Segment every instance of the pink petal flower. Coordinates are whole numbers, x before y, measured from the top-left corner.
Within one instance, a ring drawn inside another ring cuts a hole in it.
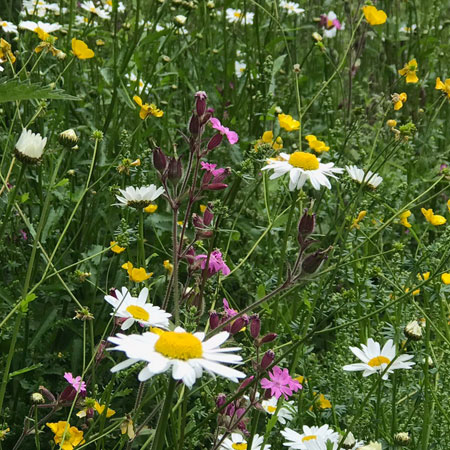
[[[210,120],[211,123],[213,128],[220,132],[221,134],[226,136],[230,144],[234,144],[238,142],[239,138],[237,133],[222,125],[219,119],[212,117]]]
[[[269,372],[269,376],[270,380],[265,378],[261,380],[261,386],[265,389],[270,389],[271,395],[276,397],[277,399],[283,395],[286,400],[295,392],[302,388],[302,385],[298,381],[293,379],[289,374],[288,369],[282,369],[278,366],[274,366],[272,372],[273,373]]]
[[[73,373],[68,373],[68,372],[64,374],[64,378],[68,381],[76,391],[81,393],[86,392],[86,384],[83,380],[82,382],[81,376],[78,376],[74,378],[72,374]]]

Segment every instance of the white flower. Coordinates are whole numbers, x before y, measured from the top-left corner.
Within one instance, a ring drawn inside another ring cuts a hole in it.
[[[262,170],[275,170],[269,179],[275,179],[289,172],[289,188],[291,191],[295,189],[301,189],[308,179],[315,189],[319,191],[321,184],[329,189],[332,187],[327,177],[337,178],[333,173],[342,173],[344,169],[338,168],[334,168],[334,163],[321,163],[319,159],[314,155],[310,153],[302,152],[297,151],[291,154],[281,153],[277,159],[269,159],[267,166],[263,167]]]
[[[136,321],[143,326],[150,327],[168,328],[169,324],[168,320],[171,315],[158,307],[146,302],[148,297],[148,288],[143,288],[137,297],[133,297],[126,287],[122,287],[122,291],[115,289],[115,296],[109,295],[105,296],[106,301],[113,306],[114,310],[111,314],[116,317],[126,319],[121,326],[121,330],[128,330]]]
[[[4,70],[4,69],[1,65],[0,63],[0,72],[3,72]]]
[[[155,185],[151,184],[150,186],[146,186],[137,188],[131,186],[126,188],[125,190],[119,189],[119,191],[123,196],[117,195],[115,196],[119,201],[118,206],[132,206],[136,208],[144,208],[149,205],[153,201],[157,199],[164,191],[163,186],[157,189]]]
[[[135,83],[137,82],[139,88],[142,89],[144,86],[144,82],[140,78],[138,79],[135,73],[132,72],[128,74],[125,74],[125,76],[131,83]],[[148,88],[150,89],[152,87],[151,84],[148,84]]]
[[[105,11],[112,12],[112,0],[106,0],[106,3],[102,6],[104,6]],[[125,12],[126,9],[124,4],[120,1],[119,0],[117,10],[120,14],[121,13]]]
[[[237,78],[239,78],[242,76],[246,69],[246,64],[243,62],[235,61],[235,73]]]
[[[39,17],[43,17],[47,15],[47,11],[51,11],[56,14],[60,14],[60,8],[58,4],[54,3],[47,3],[42,0],[23,0],[23,11],[30,15],[36,15]]]
[[[284,425],[288,421],[292,420],[294,411],[294,402],[290,401],[285,401],[280,408],[277,415],[277,419],[280,423]],[[261,405],[265,411],[269,414],[273,415],[277,409],[277,405],[278,401],[276,397],[272,397],[268,400],[262,400]]]
[[[335,37],[338,29],[341,30],[345,29],[345,24],[341,24],[336,15],[333,11],[331,11],[326,15],[324,15],[320,17],[324,19],[323,27],[324,25],[324,37],[331,38]]]
[[[369,444],[359,448],[358,450],[382,450],[382,446],[380,443],[376,442],[370,442]]]
[[[361,169],[356,166],[352,165],[353,166],[344,166],[347,172],[351,178],[361,184],[366,184],[370,187],[374,189],[380,185],[383,180],[383,178],[376,173],[369,171],[366,174],[363,169]]]
[[[301,8],[300,7],[297,3],[289,1],[282,0],[280,3],[280,7],[286,9],[288,14],[302,14],[305,10]]]
[[[401,32],[408,33],[412,33],[417,29],[417,25],[415,24],[410,25],[412,26],[408,26],[404,25],[400,27],[399,31]]]
[[[124,351],[129,358],[110,369],[113,373],[130,366],[139,361],[145,361],[147,365],[140,372],[137,378],[141,381],[145,381],[154,376],[165,372],[171,369],[173,379],[182,381],[187,387],[191,388],[195,381],[202,376],[203,369],[213,376],[217,374],[236,382],[241,378],[245,377],[244,373],[226,366],[220,363],[233,364],[241,363],[241,356],[230,353],[241,349],[239,347],[219,348],[229,337],[229,332],[220,332],[208,340],[204,341],[205,333],[201,332],[191,333],[186,332],[183,328],[178,327],[173,331],[164,331],[157,334],[153,332],[147,332],[140,335],[131,335],[127,336],[119,333],[116,337],[111,337],[107,339],[118,346],[112,349]]]
[[[90,12],[90,13],[94,14],[103,19],[110,19],[110,14],[105,10],[101,8],[95,6],[95,5],[92,0],[90,0],[80,4],[80,7],[85,10]]]
[[[346,437],[342,445],[342,449],[343,448],[351,450],[356,450],[363,446],[365,442],[361,441],[357,441],[354,436],[352,432],[349,432]],[[338,439],[341,440],[341,439],[342,438]]]
[[[187,17],[183,15],[178,15],[174,17],[174,22],[178,25],[184,25],[186,23],[187,19]]]
[[[255,450],[260,450],[264,440],[264,436],[261,436],[257,434],[254,435],[251,447],[252,448],[248,449],[247,442],[240,433],[232,433],[230,438],[225,438],[218,450],[234,450],[238,449]],[[271,445],[267,444],[264,447],[265,450],[270,450]],[[219,441],[222,439],[223,435],[218,436]]]
[[[339,434],[335,432],[326,424],[320,427],[315,426],[309,427],[305,425],[303,427],[303,433],[301,434],[289,428],[285,428],[281,433],[287,441],[282,444],[292,449],[309,450],[327,450],[326,442],[329,440],[333,443],[333,449],[337,449],[339,440]]]
[[[89,18],[81,15],[76,15],[75,18],[75,23],[78,25],[87,25],[89,22]]]
[[[385,344],[381,350],[379,344],[369,337],[367,345],[361,344],[362,350],[356,347],[349,347],[353,354],[359,358],[362,362],[343,366],[343,370],[350,371],[363,371],[363,376],[366,377],[375,373],[383,373],[389,364],[391,365],[382,377],[384,380],[388,379],[388,374],[397,369],[409,369],[416,363],[407,361],[413,358],[413,355],[402,354],[392,363],[396,354],[395,347],[391,338]]]
[[[11,22],[5,21],[4,21],[0,19],[0,28],[6,33],[13,33],[18,34],[17,26]]]
[[[226,18],[230,23],[234,23],[241,22],[245,24],[253,24],[253,21],[254,13],[250,12],[245,13],[245,14],[239,9],[237,9],[227,8],[226,13]]]
[[[29,30],[35,32],[39,29],[46,33],[52,33],[52,32],[60,30],[62,28],[60,24],[54,23],[54,24],[42,22],[40,21],[36,22],[32,21],[21,21],[19,24],[19,28]]]
[[[41,158],[43,154],[43,151],[47,141],[47,138],[43,138],[39,133],[34,134],[29,130],[23,129],[18,141],[17,142],[15,148],[15,154],[18,158],[24,162],[37,163]]]

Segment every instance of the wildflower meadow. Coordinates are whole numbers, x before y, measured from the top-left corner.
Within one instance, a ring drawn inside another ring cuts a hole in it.
[[[3,274],[0,280],[0,450],[34,449],[151,450],[323,450],[450,449],[450,403],[450,44],[450,2],[403,0],[0,0],[0,251]]]

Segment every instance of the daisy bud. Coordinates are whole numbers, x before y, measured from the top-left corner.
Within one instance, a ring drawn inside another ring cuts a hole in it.
[[[419,341],[422,337],[422,329],[419,324],[416,320],[409,322],[405,327],[404,332],[406,337],[412,340]]]
[[[197,136],[199,133],[200,125],[198,116],[193,114],[190,119],[189,124],[189,130],[192,135]]]
[[[230,333],[233,335],[239,332],[240,331],[246,326],[247,322],[245,318],[243,317],[239,317],[233,322],[231,326]]]
[[[21,134],[16,144],[14,152],[16,157],[23,163],[34,164],[38,164],[41,160],[46,143],[48,138],[42,138],[39,133],[33,133],[29,130],[23,129]]]
[[[181,157],[177,159],[176,157],[172,157],[169,159],[168,170],[168,178],[175,186],[181,178],[182,176],[182,172]]]
[[[312,274],[316,272],[324,261],[328,258],[328,252],[332,249],[331,245],[330,247],[324,250],[319,250],[307,256],[303,262],[302,267],[303,271],[308,274]]]
[[[78,141],[78,137],[73,129],[69,129],[60,133],[58,137],[58,140],[60,144],[68,148],[72,148],[77,145]]]
[[[32,393],[30,397],[31,403],[35,404],[44,403],[45,403],[45,400],[42,394],[40,393]]]
[[[210,151],[217,147],[221,144],[223,138],[222,134],[218,133],[217,133],[210,139],[207,145],[208,152],[209,151]]]
[[[212,211],[209,206],[208,206],[205,211],[203,217],[203,221],[206,226],[212,225],[211,224],[213,220],[214,216],[214,215]]]
[[[250,334],[253,339],[257,339],[259,335],[261,327],[261,322],[259,317],[256,313],[255,315],[251,317],[250,332]]]
[[[261,361],[261,368],[264,370],[268,368],[272,363],[273,362],[275,357],[275,353],[271,350],[268,350],[264,355]]]
[[[218,395],[216,399],[216,404],[217,408],[221,408],[225,405],[226,401],[226,395],[222,393]]]
[[[217,312],[215,311],[211,311],[210,313],[209,322],[211,330],[212,330],[216,329],[219,325],[219,316]]]
[[[238,391],[241,390],[245,389],[254,379],[254,376],[249,376],[251,377],[246,378],[241,384],[238,389]]]
[[[162,152],[161,148],[158,147],[153,150],[153,163],[155,168],[161,173],[163,173],[167,166],[167,159],[163,152]]]
[[[199,91],[195,93],[196,103],[196,111],[198,116],[203,116],[206,110],[206,104],[207,94],[203,91]]]
[[[272,342],[273,341],[277,338],[277,334],[275,333],[269,333],[265,335],[260,341],[261,344],[268,343]]]
[[[352,432],[349,432],[346,437],[343,443],[342,444],[342,448],[346,449],[350,449],[349,450],[354,448],[356,444],[356,441]]]
[[[396,445],[401,446],[408,446],[411,441],[411,439],[409,433],[405,432],[401,432],[394,434],[394,441]]]

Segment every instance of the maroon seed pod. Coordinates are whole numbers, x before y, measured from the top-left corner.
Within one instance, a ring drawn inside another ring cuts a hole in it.
[[[273,341],[277,338],[277,334],[275,333],[268,333],[260,340],[261,344],[268,343],[272,342]]]
[[[217,133],[210,139],[207,145],[208,152],[212,150],[221,144],[223,138],[222,134],[218,133]]]
[[[153,150],[153,163],[155,168],[161,173],[163,173],[167,166],[167,159],[163,152],[162,152],[161,148],[158,147]]]
[[[210,314],[209,321],[211,330],[212,330],[216,329],[219,325],[219,321],[220,319],[218,313],[215,311],[211,311]]]
[[[242,390],[246,388],[254,379],[254,376],[252,375],[244,380],[240,385],[238,389],[238,390]]]
[[[261,368],[265,370],[266,369],[271,365],[274,360],[275,356],[275,354],[272,350],[268,350],[264,355],[261,361]]]
[[[304,242],[305,238],[309,235],[314,232],[316,219],[316,214],[309,214],[308,209],[305,209],[303,215],[300,220],[298,226],[298,241],[301,246]]]
[[[228,187],[228,185],[223,183],[216,183],[214,184],[210,184],[204,187],[205,190],[211,190],[213,191],[218,190],[222,190]]]
[[[239,332],[242,328],[246,326],[246,321],[244,317],[239,317],[233,322],[231,326],[230,333],[233,335]]]
[[[204,225],[207,226],[211,225],[212,221],[213,221],[214,215],[209,205],[208,206],[204,212],[203,219]]]
[[[222,393],[218,395],[216,399],[216,404],[217,408],[220,408],[225,405],[226,401],[226,395]]]
[[[256,313],[256,315],[252,316],[250,320],[251,320],[250,327],[250,334],[253,339],[257,339],[259,335],[261,327],[261,322],[259,317]]]
[[[199,120],[197,115],[192,115],[189,122],[189,130],[191,134],[195,136],[199,134],[200,124],[199,125]]]

